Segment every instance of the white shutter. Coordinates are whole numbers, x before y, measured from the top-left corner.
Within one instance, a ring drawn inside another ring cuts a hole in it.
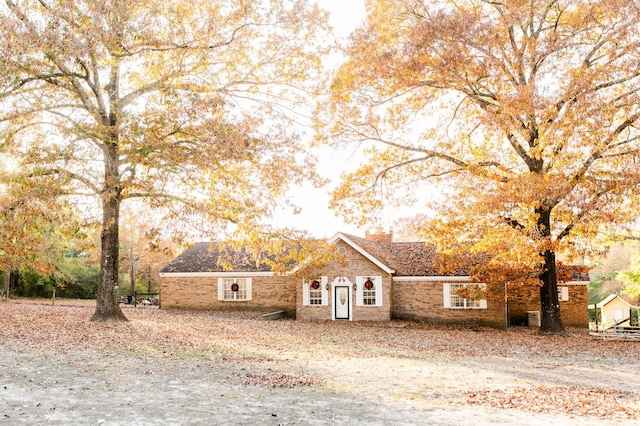
[[[487,309],[487,300],[485,299],[480,299],[479,303],[480,307],[480,309]],[[484,290],[486,290],[486,284],[484,283],[480,284],[479,283],[479,287]]]
[[[451,307],[450,288],[450,284],[448,283],[444,283],[443,286],[443,290],[444,306],[445,308],[449,308]]]
[[[308,306],[309,304],[309,298],[310,284],[308,280],[303,280],[303,290],[302,288],[303,294],[303,299],[302,297],[303,302],[303,306]]]
[[[376,294],[375,292],[376,300],[376,306],[381,306],[383,305],[382,300],[383,302],[382,296],[383,298],[382,292],[383,294],[382,277],[380,276],[376,276],[375,279],[375,286]]]
[[[569,301],[569,289],[567,286],[563,286],[559,288],[560,297],[560,301]]]
[[[356,306],[363,306],[363,277],[361,276],[356,276]]]
[[[224,300],[224,278],[220,277],[219,279],[218,277],[218,300],[220,301]]]
[[[322,276],[320,282],[321,280],[321,295],[322,299],[321,302],[323,306],[327,306],[328,304],[329,295],[328,286],[328,277],[326,276]]]
[[[252,280],[251,278],[247,278],[245,279],[246,285],[246,300],[252,300]]]

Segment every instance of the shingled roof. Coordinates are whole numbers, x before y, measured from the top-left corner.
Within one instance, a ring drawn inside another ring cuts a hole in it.
[[[335,236],[347,240],[356,246],[354,248],[362,250],[392,271],[397,276],[464,276],[469,274],[474,262],[467,262],[462,266],[452,271],[440,271],[436,263],[437,255],[435,246],[427,245],[423,242],[385,242],[375,241],[347,234],[339,233]],[[229,247],[220,250],[217,245],[206,242],[198,242],[179,255],[159,272],[166,273],[187,273],[240,272],[252,273],[259,272],[273,272],[271,266],[267,264],[257,264],[254,258],[246,250]],[[225,265],[233,265],[232,269],[225,268]]]
[[[482,260],[480,256],[470,256],[459,266],[451,270],[441,270],[438,266],[438,256],[435,245],[428,245],[423,242],[383,242],[375,241],[347,234],[337,234],[343,236],[374,257],[394,271],[394,276],[466,276],[470,274],[470,269]]]
[[[231,247],[226,247],[222,250],[219,250],[216,244],[212,244],[208,242],[197,242],[173,260],[159,272],[164,273],[190,273],[229,272],[229,268],[225,268],[225,264],[229,264],[233,265],[232,272],[272,272],[272,268],[266,264],[257,264],[253,256],[243,249],[238,250]]]
[[[434,245],[428,245],[423,242],[399,242],[377,241],[342,233],[338,233],[330,240],[336,242],[339,238],[351,245],[395,276],[415,277],[424,276],[469,276],[472,268],[487,260],[484,255],[466,255],[462,261],[455,262],[455,268],[445,269],[441,267],[442,263]],[[217,245],[207,242],[198,242],[177,257],[161,270],[162,273],[192,273],[237,272],[247,273],[266,272],[273,272],[272,267],[265,263],[257,264],[255,258],[245,250],[227,247],[220,251]],[[587,268],[574,267],[572,271],[573,279],[577,281],[589,281]],[[232,270],[224,266],[233,265]]]

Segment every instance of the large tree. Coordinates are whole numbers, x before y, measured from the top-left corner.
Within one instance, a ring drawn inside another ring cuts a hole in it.
[[[332,80],[330,100],[319,109],[322,135],[335,142],[370,143],[366,164],[346,176],[334,195],[333,204],[348,216],[363,218],[380,208],[389,200],[425,199],[434,215],[422,225],[422,235],[445,250],[464,249],[492,254],[492,266],[501,265],[506,270],[531,270],[540,286],[543,332],[564,333],[557,295],[556,253],[575,253],[588,249],[588,242],[604,223],[628,223],[637,213],[638,184],[640,180],[638,126],[640,106],[640,8],[634,0],[369,0],[367,21],[352,34],[346,53],[348,59]]]
[[[222,1],[200,0],[139,1],[121,0],[5,0],[0,10],[0,146],[20,161],[19,167],[27,176],[58,176],[68,182],[66,194],[95,196],[101,223],[101,271],[94,320],[126,320],[117,303],[118,263],[118,233],[120,206],[127,199],[144,197],[154,205],[181,202],[181,210],[171,210],[179,217],[206,212],[210,231],[229,229],[254,229],[259,220],[270,214],[289,184],[312,174],[294,127],[283,118],[303,99],[305,81],[316,78],[327,16],[305,0],[242,0]]]

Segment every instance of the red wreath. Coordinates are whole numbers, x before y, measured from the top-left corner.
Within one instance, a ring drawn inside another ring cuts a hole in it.
[[[233,283],[231,287],[231,289],[233,292],[237,292],[239,289],[239,285],[237,283]]]
[[[311,284],[311,288],[314,290],[316,290],[320,288],[320,284],[317,280],[313,280]]]
[[[364,284],[365,289],[370,290],[375,286],[371,280],[367,280]]]

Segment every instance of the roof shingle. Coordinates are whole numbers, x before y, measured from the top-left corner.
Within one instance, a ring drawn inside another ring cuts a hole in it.
[[[272,272],[272,268],[268,265],[264,263],[258,264],[252,255],[244,249],[237,250],[229,246],[220,251],[217,245],[207,242],[197,242],[173,260],[159,272],[163,273],[224,272]],[[233,265],[232,270],[224,266],[226,265]]]
[[[434,245],[428,245],[423,242],[379,242],[347,234],[342,234],[347,238],[370,254],[395,271],[395,276],[465,276],[470,274],[470,269],[481,261],[481,256],[465,256],[465,261],[456,267],[449,269],[442,269],[439,265],[439,256]]]

